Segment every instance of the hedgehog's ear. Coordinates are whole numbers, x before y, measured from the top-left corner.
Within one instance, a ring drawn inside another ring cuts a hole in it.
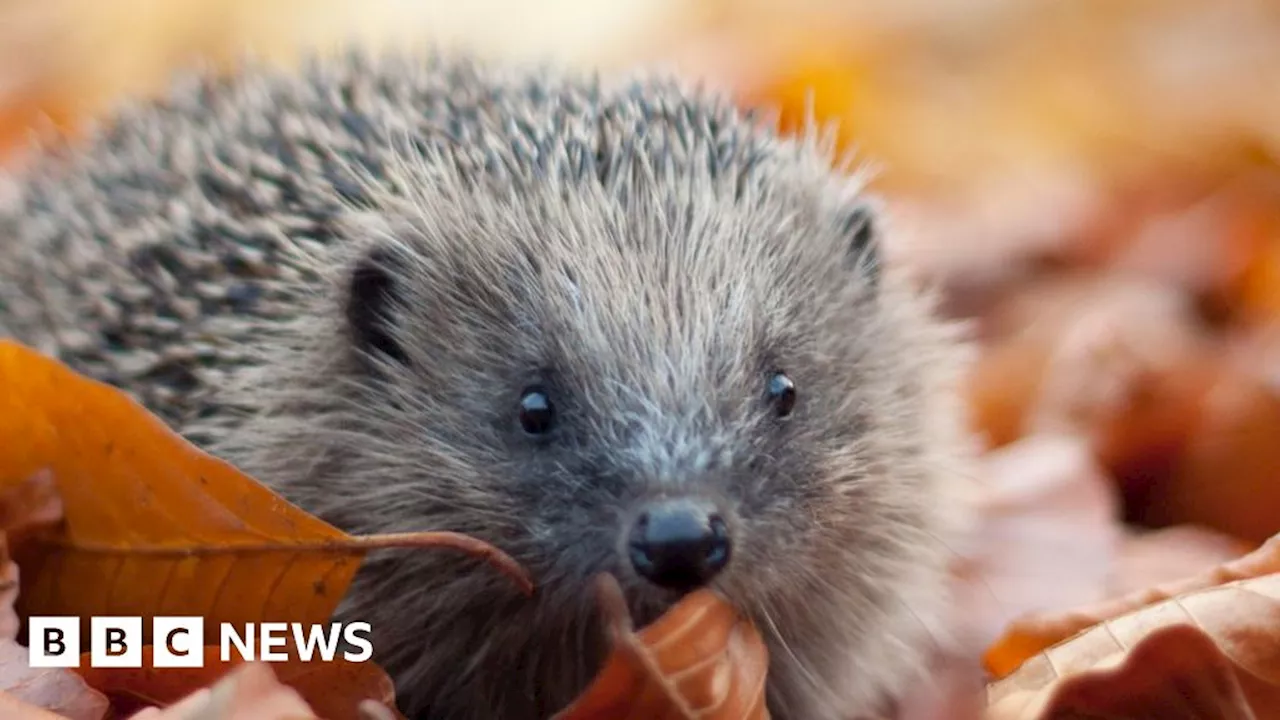
[[[872,283],[872,287],[877,286],[880,274],[881,245],[881,221],[879,208],[873,201],[860,200],[842,210],[838,220],[840,233],[846,244],[848,263],[858,274]]]
[[[363,253],[349,269],[345,302],[345,318],[357,349],[367,356],[381,357],[400,364],[408,364],[408,358],[398,339],[400,335],[395,326],[398,321],[397,310],[403,301],[397,273],[401,268],[397,255],[390,247],[376,246]]]

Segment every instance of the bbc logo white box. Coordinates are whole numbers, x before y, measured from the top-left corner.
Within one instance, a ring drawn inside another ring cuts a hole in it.
[[[142,668],[142,649],[144,638],[142,627],[142,617],[91,617],[90,649],[91,666],[113,668]]]
[[[168,617],[155,617],[153,621],[153,666],[159,668],[203,668],[204,637],[204,618],[197,616],[172,616]]]
[[[80,647],[80,618],[73,616],[46,616],[44,617],[31,617],[28,624],[29,666],[33,668],[75,668],[79,666],[81,652]]]

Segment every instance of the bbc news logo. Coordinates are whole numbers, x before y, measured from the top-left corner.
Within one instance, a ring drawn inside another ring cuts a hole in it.
[[[305,662],[332,662],[339,654],[348,662],[366,662],[372,657],[369,623],[306,625],[299,623],[269,622],[249,624],[239,627],[231,623],[220,623],[218,644],[221,662],[230,662],[233,652],[243,661],[282,662],[291,660],[287,649],[291,640],[298,659]],[[78,616],[29,617],[29,665],[33,668],[79,668],[82,653],[81,620]],[[203,668],[205,653],[204,618],[197,616],[153,617],[152,668]],[[143,617],[92,617],[89,641],[90,667],[137,668],[142,667]]]

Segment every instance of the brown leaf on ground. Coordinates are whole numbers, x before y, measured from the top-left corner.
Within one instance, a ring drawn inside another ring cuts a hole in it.
[[[1116,619],[1125,616],[1128,622],[1151,626],[1168,617],[1179,619],[1194,608],[1208,607],[1212,612],[1207,619],[1220,624],[1212,627],[1203,616],[1194,618],[1203,628],[1218,637],[1216,628],[1229,627],[1232,616],[1251,624],[1246,627],[1252,635],[1268,631],[1267,618],[1251,599],[1264,591],[1273,591],[1280,581],[1280,534],[1250,554],[1191,577],[1060,614],[1034,615],[1020,619],[1011,624],[1001,639],[986,652],[985,661],[989,671],[998,678],[1008,675],[1035,655],[1083,631],[1114,633],[1118,627]],[[1272,618],[1270,646],[1280,648],[1276,635],[1280,634],[1280,604],[1268,600],[1266,606],[1278,617]],[[1257,581],[1251,584],[1241,584],[1243,581]],[[1153,611],[1145,614],[1144,607]]]
[[[90,668],[87,654],[76,670],[90,686],[108,696],[116,713],[135,713],[149,706],[166,707],[216,682],[221,683],[243,671],[244,662],[234,651],[227,662],[221,661],[219,645],[204,646],[204,666],[199,668],[151,668],[152,646],[143,647],[142,668]],[[289,661],[270,663],[272,680],[290,688],[317,714],[327,720],[360,720],[359,707],[363,701],[372,700],[394,708],[394,688],[388,676],[374,662],[355,662],[336,657],[331,661],[303,661],[293,653]]]
[[[1080,720],[1084,718],[1105,718],[1117,720],[1272,720],[1280,716],[1280,686],[1275,685],[1276,675],[1263,679],[1231,657],[1202,630],[1183,623],[1158,627],[1129,648],[1091,660],[1091,666],[1064,677],[1053,678],[1039,673],[1031,683],[1049,682],[1039,689],[1013,689],[1000,696],[988,709],[985,720]],[[1021,679],[1016,675],[1005,682],[1016,686]]]
[[[258,663],[249,663],[233,669],[211,687],[197,690],[167,708],[147,708],[129,717],[129,720],[316,720],[319,716],[329,720],[338,719],[322,714],[318,716],[298,692],[282,683],[269,665]]]
[[[622,720],[628,718],[654,720],[768,720],[764,694],[769,652],[755,627],[712,591],[704,590],[690,594],[647,628],[635,633],[621,590],[612,576],[602,576],[597,584],[613,640],[613,651],[594,681],[570,706],[556,715],[556,720]]]
[[[140,615],[148,636],[153,615],[201,615],[207,624],[275,621],[321,623],[327,621],[345,592],[366,551],[377,548],[447,546],[477,555],[512,577],[527,592],[531,587],[527,575],[504,553],[472,538],[452,533],[422,533],[353,538],[302,511],[235,468],[196,449],[121,392],[77,374],[61,364],[20,345],[2,341],[0,351],[0,437],[6,439],[0,457],[0,490],[46,468],[51,470],[64,505],[66,522],[57,532],[34,536],[13,550],[25,578],[17,609],[23,614],[81,616],[86,637],[91,615]]]

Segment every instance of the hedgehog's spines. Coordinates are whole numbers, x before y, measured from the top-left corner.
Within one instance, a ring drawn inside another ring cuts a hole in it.
[[[858,197],[858,180],[831,175],[828,136],[807,128],[789,140],[723,95],[658,75],[606,81],[594,74],[482,69],[473,61],[348,50],[304,63],[297,73],[246,62],[228,77],[189,74],[153,103],[130,104],[76,152],[49,152],[23,176],[14,207],[0,208],[0,233],[20,240],[0,249],[0,326],[90,375],[125,389],[180,431],[349,533],[450,529],[481,535],[529,564],[542,584],[532,601],[449,554],[376,555],[367,560],[342,613],[375,620],[376,646],[410,710],[445,718],[546,717],[590,677],[590,604],[579,590],[588,574],[627,567],[614,551],[637,498],[670,482],[709,489],[744,526],[738,562],[759,572],[729,573],[722,591],[755,615],[766,609],[773,654],[770,701],[778,720],[835,718],[903,685],[927,644],[912,613],[938,610],[940,562],[928,535],[938,475],[952,463],[946,418],[927,424],[938,344],[895,278],[885,274],[879,303],[867,302],[869,284],[845,262],[852,239],[840,233],[839,218]],[[394,331],[392,358],[357,353],[351,327],[368,319],[347,307],[356,268],[381,248],[396,260],[384,268],[404,292],[364,344],[374,348]],[[521,387],[537,380],[564,394],[568,437],[544,454],[509,432]],[[760,407],[761,377],[780,363],[801,383],[806,414],[775,425]],[[849,701],[843,708],[806,689],[811,676]],[[645,613],[662,607],[621,572]]]

